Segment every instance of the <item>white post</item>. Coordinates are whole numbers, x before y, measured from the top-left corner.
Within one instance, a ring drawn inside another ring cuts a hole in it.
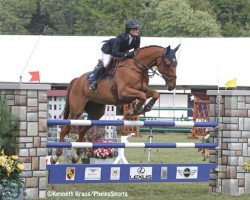
[[[129,164],[126,158],[125,157],[125,153],[124,155],[125,148],[119,148],[118,151],[118,155],[113,164]],[[134,133],[132,133],[127,136],[121,136],[121,142],[124,143],[129,143],[128,138],[133,136],[134,135],[136,134]]]

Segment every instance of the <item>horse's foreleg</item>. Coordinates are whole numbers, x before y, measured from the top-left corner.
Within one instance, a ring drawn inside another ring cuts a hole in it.
[[[71,158],[71,162],[73,163],[77,163],[81,157],[83,153],[83,149],[81,148],[77,148],[76,151],[76,155],[72,156]],[[83,142],[84,137],[86,132],[92,127],[90,126],[84,126],[83,128],[82,126],[79,132],[79,137],[78,142]]]
[[[143,106],[147,98],[145,93],[141,91],[133,89],[134,88],[126,88],[119,94],[119,98],[121,99],[131,97],[139,99],[139,101],[136,105],[135,108],[130,109],[130,110],[126,112],[128,113],[125,113],[126,117],[128,117],[128,118],[134,115],[138,115],[140,113]]]
[[[51,164],[54,164],[58,162],[59,158],[62,154],[63,150],[62,148],[57,148],[55,154],[52,155],[50,160]],[[65,135],[69,133],[70,129],[70,126],[65,126],[67,125],[63,126],[62,127],[60,135],[60,140],[58,141],[63,142],[64,142]]]
[[[154,90],[147,90],[146,94],[147,98],[153,97],[152,98],[144,107],[139,114],[144,114],[146,112],[150,111],[155,103],[159,97],[160,96],[158,92]]]
[[[85,110],[88,114],[88,120],[95,120],[99,119],[104,115],[105,111],[105,105],[103,104],[96,103],[92,102],[88,102],[86,105]],[[84,137],[87,132],[91,127],[92,126],[83,126],[79,131],[79,137],[78,142],[83,142],[84,138]],[[78,161],[81,157],[83,153],[83,149],[81,148],[79,148],[76,150],[77,154],[72,158],[72,162],[74,163],[78,162]],[[90,142],[89,140],[88,142]]]

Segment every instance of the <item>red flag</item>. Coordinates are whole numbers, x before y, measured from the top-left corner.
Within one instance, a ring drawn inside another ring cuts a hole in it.
[[[31,77],[30,81],[39,81],[40,83],[40,76],[39,71],[35,71],[31,72],[28,73],[30,73],[32,77]]]

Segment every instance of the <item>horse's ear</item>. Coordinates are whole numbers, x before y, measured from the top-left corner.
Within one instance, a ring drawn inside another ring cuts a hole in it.
[[[169,55],[171,50],[170,46],[168,46],[165,50],[165,54],[168,55]]]
[[[179,48],[181,44],[180,44],[172,51],[176,52]]]

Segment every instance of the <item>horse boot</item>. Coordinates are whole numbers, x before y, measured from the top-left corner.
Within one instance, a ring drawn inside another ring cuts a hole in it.
[[[90,89],[94,91],[95,92],[97,91],[98,87],[98,83],[101,77],[106,70],[106,69],[103,64],[104,63],[99,63],[100,67],[98,69],[94,78],[94,82],[90,85]]]

